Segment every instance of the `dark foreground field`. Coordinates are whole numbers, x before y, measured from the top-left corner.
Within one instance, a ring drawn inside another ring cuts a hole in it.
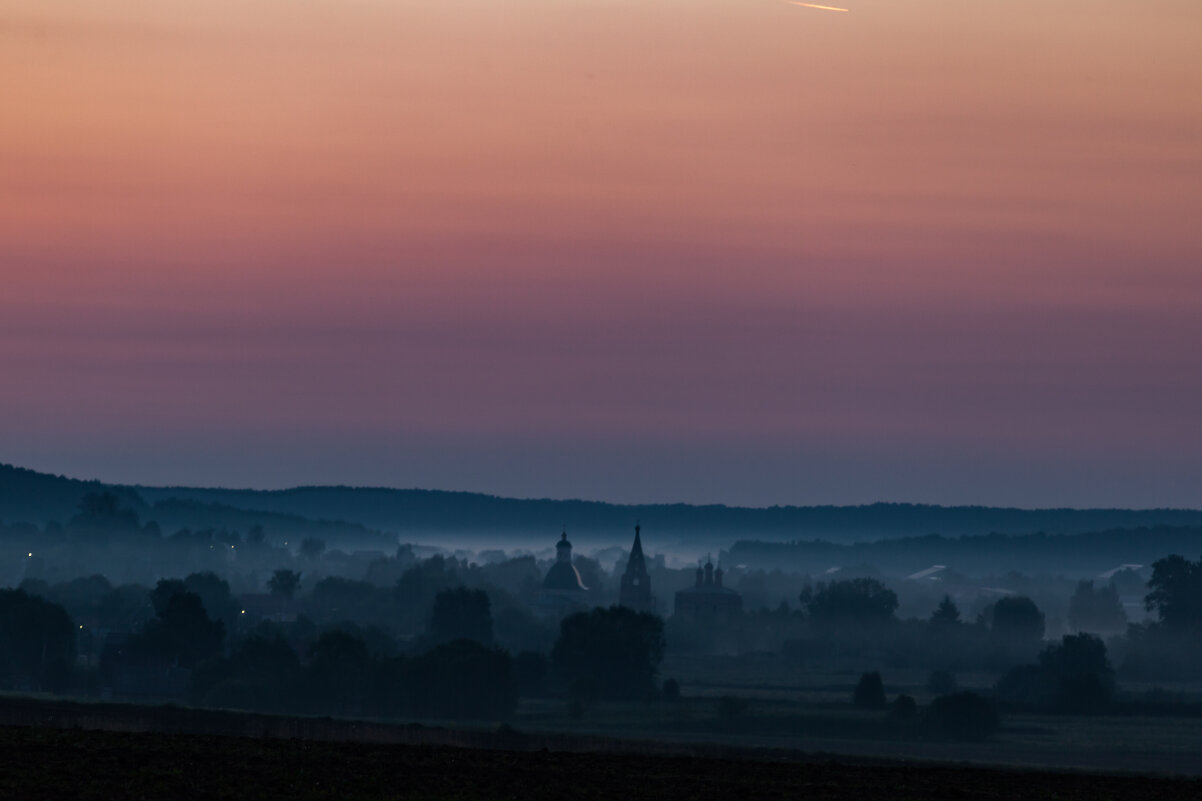
[[[75,799],[213,799],[232,798],[329,799],[631,799],[638,798],[740,801],[747,799],[891,799],[979,798],[1134,799],[1199,797],[1202,782],[1176,779],[1012,771],[955,766],[838,763],[801,755],[766,759],[544,751],[514,751],[436,746],[181,734],[135,733],[4,725],[0,729],[0,798]]]

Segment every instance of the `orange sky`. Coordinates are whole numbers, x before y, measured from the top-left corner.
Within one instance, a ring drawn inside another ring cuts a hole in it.
[[[780,502],[905,500],[1195,505],[1202,436],[1196,413],[1202,304],[1202,60],[1202,9],[1194,0],[1002,2],[864,0],[843,15],[769,0],[473,3],[298,0],[0,2],[0,370],[13,379],[0,411],[11,423],[0,459],[100,478],[276,485],[293,481],[352,481],[598,497]],[[517,442],[532,442],[552,468],[512,479]],[[656,469],[614,480],[622,443]],[[731,460],[774,465],[759,483],[723,473]],[[828,486],[812,486],[822,459],[846,467]],[[407,462],[396,439],[367,447],[380,432],[421,443]],[[974,459],[985,464],[977,482],[948,488]],[[713,470],[671,468],[684,448]],[[226,439],[186,468],[197,442]],[[297,429],[328,446],[295,451]],[[252,468],[243,449],[248,431],[261,438]],[[1160,483],[1137,486],[1152,464],[1161,465]],[[864,463],[901,466],[865,477]],[[1095,475],[1100,458],[1125,465]]]

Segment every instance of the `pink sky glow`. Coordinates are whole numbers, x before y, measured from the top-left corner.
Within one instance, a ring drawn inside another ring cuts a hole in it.
[[[862,0],[838,15],[771,0],[467,4],[373,0],[184,0],[167,4],[109,0],[78,4],[13,0],[0,6],[0,462],[114,481],[278,487],[304,482],[436,487],[518,495],[761,504],[906,501],[1024,505],[1202,506],[1202,27],[1197,0],[996,2]]]

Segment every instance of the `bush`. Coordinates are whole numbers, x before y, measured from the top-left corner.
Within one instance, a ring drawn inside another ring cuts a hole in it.
[[[662,693],[664,700],[674,703],[680,700],[681,694],[679,683],[675,679],[669,678],[664,681],[662,688]]]
[[[965,740],[983,740],[992,737],[1000,726],[1000,718],[994,706],[989,700],[978,694],[966,691],[938,697],[929,706],[926,711],[925,721],[932,733],[946,738]]]
[[[853,701],[856,707],[864,709],[885,709],[887,702],[880,673],[875,671],[862,674],[854,690]]]

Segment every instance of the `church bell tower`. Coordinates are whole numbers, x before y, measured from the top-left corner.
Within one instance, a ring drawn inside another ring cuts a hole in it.
[[[626,568],[621,580],[619,601],[620,605],[641,612],[654,612],[654,600],[651,594],[650,578],[646,566],[646,562],[641,542],[641,527],[636,524],[634,541]]]

